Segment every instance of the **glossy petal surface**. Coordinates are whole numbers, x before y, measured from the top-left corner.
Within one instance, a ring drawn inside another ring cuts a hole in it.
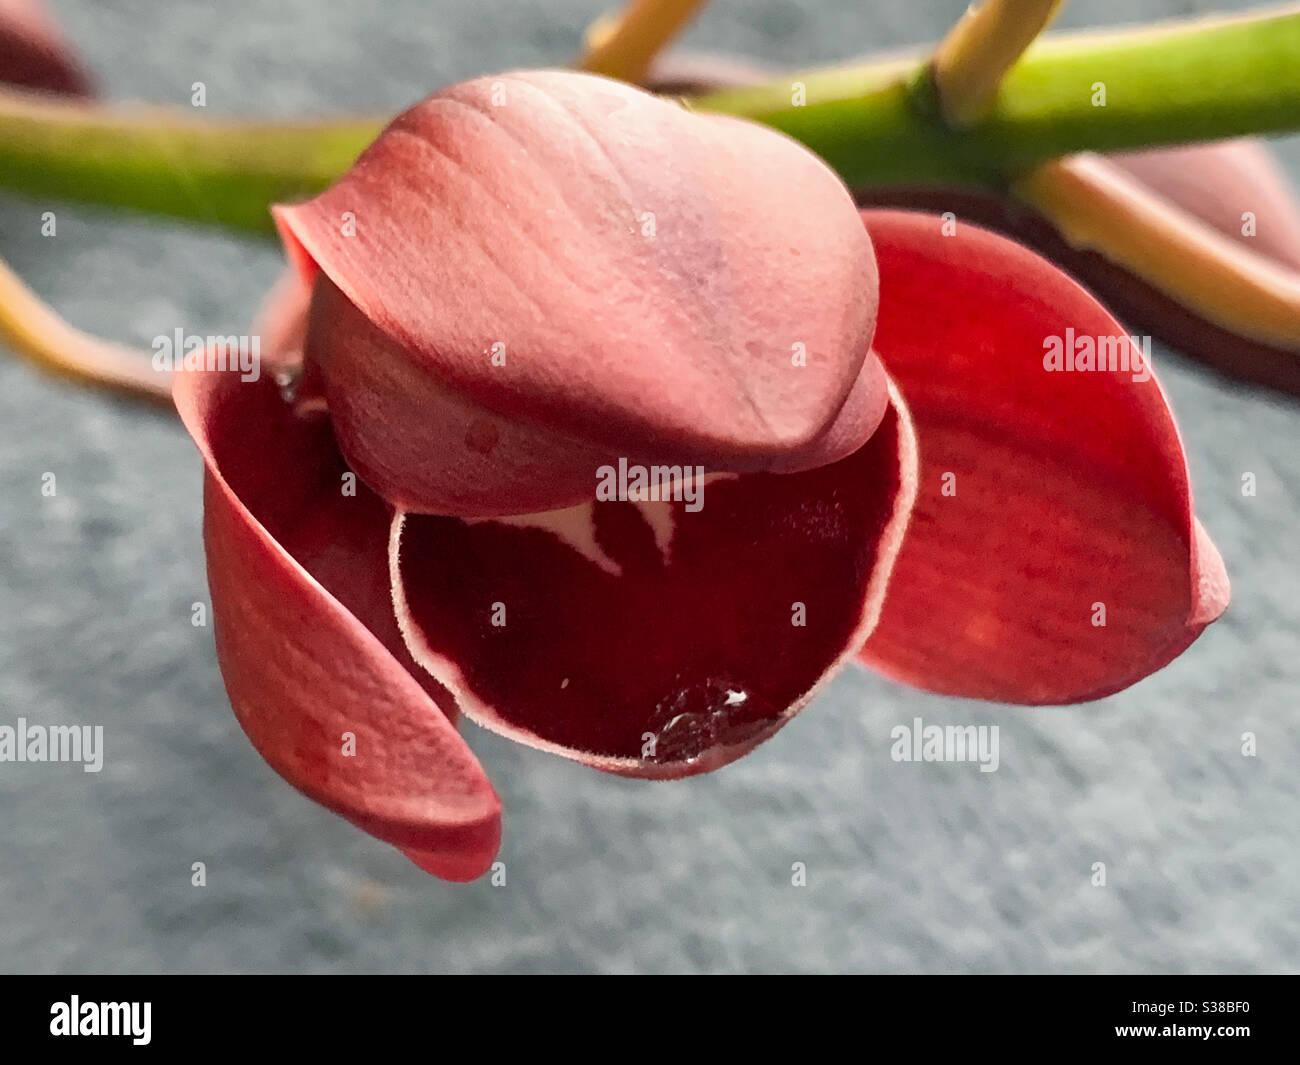
[[[800,709],[831,670],[851,655],[873,626],[914,493],[915,446],[905,408],[895,400],[874,436],[853,455],[818,470],[786,475],[756,474],[708,481],[697,510],[687,502],[602,501],[525,522],[407,515],[393,526],[393,576],[399,619],[413,656],[454,693],[464,713],[492,730],[606,770],[636,776],[671,777],[707,771],[734,759],[774,733]]]
[[[1027,249],[963,222],[948,236],[939,216],[872,209],[863,212],[879,256],[882,294],[877,350],[909,402],[920,443],[920,484],[913,521],[896,564],[880,624],[861,654],[864,662],[906,683],[949,694],[1028,703],[1059,703],[1094,698],[1125,687],[1171,661],[1227,606],[1228,582],[1216,550],[1193,517],[1185,459],[1169,407],[1156,381],[1118,370],[1051,372],[1045,369],[1048,337],[1125,337],[1127,332],[1076,283]]]

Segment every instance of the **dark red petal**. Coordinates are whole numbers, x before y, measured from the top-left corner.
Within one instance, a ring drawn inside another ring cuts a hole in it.
[[[882,376],[869,351],[875,308],[874,259],[846,190],[825,164],[789,139],[763,127],[722,116],[698,115],[619,83],[571,72],[530,72],[468,82],[437,94],[398,118],[337,184],[310,203],[276,210],[289,253],[308,278],[319,268],[329,280],[309,328],[307,359],[320,361],[343,452],[384,498],[410,508],[481,516],[568,505],[590,496],[592,468],[619,457],[740,472],[813,467],[844,456],[869,436],[887,404]],[[845,403],[856,385],[868,402]],[[455,478],[461,461],[476,469]]]
[[[1125,330],[1074,281],[1023,247],[966,223],[947,236],[941,218],[917,213],[870,210],[862,212],[879,256],[882,292],[878,352],[910,403],[920,444],[921,472],[915,515],[895,568],[879,627],[862,652],[863,661],[899,680],[942,693],[1027,703],[1059,703],[1093,698],[1121,689],[1171,661],[1227,606],[1228,588],[1220,557],[1193,517],[1185,456],[1167,402],[1157,382],[1122,372],[1046,372],[1045,338],[1125,336]],[[1105,627],[1093,626],[1097,602],[1105,605]],[[954,474],[955,495],[943,494],[947,473]]]
[[[92,83],[79,62],[74,56],[41,5],[34,0],[0,0],[0,82],[28,88],[69,95],[86,96],[93,92]]]
[[[268,378],[245,384],[234,373],[178,372],[174,389],[178,408],[205,461],[205,537],[219,661],[236,717],[263,757],[294,786],[365,830],[402,849],[423,868],[447,879],[471,879],[488,869],[500,841],[500,803],[474,756],[427,692],[395,655],[406,657],[395,629],[386,575],[387,507],[358,484],[356,496],[345,495],[341,464],[326,420],[295,418]],[[355,735],[355,757],[343,755],[344,732]]]
[[[895,396],[877,432],[856,453],[834,464],[804,473],[745,475],[709,481],[695,512],[684,501],[667,503],[595,502],[567,512],[569,542],[551,531],[498,519],[477,521],[408,514],[393,526],[393,580],[399,620],[414,657],[454,693],[465,714],[494,731],[605,770],[636,776],[673,777],[706,771],[728,763],[780,729],[871,630],[910,507],[916,456],[907,412]]]

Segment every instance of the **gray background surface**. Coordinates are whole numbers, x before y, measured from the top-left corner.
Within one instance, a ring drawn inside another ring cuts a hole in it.
[[[720,774],[664,786],[613,779],[465,726],[505,802],[507,886],[441,884],[281,783],[244,739],[226,702],[207,630],[190,626],[190,603],[207,599],[199,534],[200,460],[174,417],[54,382],[6,355],[0,358],[0,720],[105,725],[108,760],[98,776],[73,766],[0,764],[0,971],[268,971],[1295,971],[1300,950],[1300,828],[1298,824],[1300,405],[1223,381],[1166,351],[1157,362],[1187,439],[1201,516],[1224,554],[1235,586],[1232,610],[1174,665],[1119,696],[1083,707],[1035,710],[936,699],[856,671],[842,677],[774,741]],[[434,2],[63,0],[51,5],[112,96],[188,106],[191,82],[207,82],[209,113],[290,114],[399,109],[442,84],[498,68],[564,64],[603,0]],[[179,227],[6,197],[0,200],[0,246],[11,263],[78,326],[144,346],[159,332],[241,332],[281,262],[276,248]],[[963,0],[718,0],[688,38],[694,46],[745,52],[794,66],[937,37],[962,9]],[[1001,769],[891,762],[889,728],[917,714],[928,721],[1001,725]],[[1062,22],[1073,26],[1214,8],[1213,2],[1076,2]],[[58,209],[57,239],[39,236],[40,211]],[[1259,734],[1258,758],[1239,754],[1244,730]],[[208,887],[190,887],[190,865],[207,862]],[[1089,885],[1092,862],[1107,862],[1109,886]],[[1240,496],[1242,472],[1258,475],[1258,497]],[[1294,138],[1279,145],[1295,176],[1300,158]],[[58,497],[40,496],[43,472],[57,473]],[[807,863],[808,887],[790,886],[794,861]]]

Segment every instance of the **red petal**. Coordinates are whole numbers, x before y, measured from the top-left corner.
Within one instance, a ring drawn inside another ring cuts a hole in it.
[[[467,717],[512,738],[616,773],[667,778],[706,771],[731,761],[774,733],[807,702],[820,682],[855,650],[873,626],[914,493],[915,447],[905,407],[895,398],[875,435],[854,454],[828,467],[790,475],[755,474],[709,481],[696,511],[686,511],[687,503],[598,502],[566,512],[569,543],[549,531],[497,519],[478,522],[409,514],[393,526],[393,577],[399,620],[415,658],[454,693]]]
[[[91,82],[41,5],[34,0],[0,0],[0,82],[56,93],[81,96],[90,95],[93,90]]]
[[[404,850],[421,867],[447,879],[471,879],[488,869],[500,842],[500,803],[478,763],[453,726],[394,654],[406,657],[395,629],[386,576],[387,507],[358,484],[356,497],[343,495],[342,467],[326,420],[294,418],[268,378],[244,384],[233,373],[178,372],[174,389],[178,408],[206,463],[205,535],[218,657],[231,701],[241,725],[264,758],[294,786],[362,828]],[[343,755],[344,732],[355,734],[355,757]]]
[[[435,500],[438,513],[481,516],[544,511],[593,497],[594,471],[623,457],[644,465],[696,465],[702,457],[675,441],[664,441],[650,454],[561,433],[524,414],[505,418],[465,394],[445,387],[412,365],[395,344],[357,310],[326,277],[317,281],[311,312],[314,345],[304,370],[304,388],[311,397],[325,391],[334,425],[346,434],[348,426],[358,427],[377,447],[353,437],[352,466],[376,491],[407,509],[424,510]],[[824,465],[854,450],[879,423],[888,401],[883,371],[874,355],[867,359],[838,416],[813,448],[765,459],[772,472],[793,472],[810,462]],[[795,376],[808,368],[789,366]]]
[[[1154,377],[1140,383],[1124,372],[1046,372],[1045,341],[1050,336],[1126,336],[1125,330],[1075,282],[1024,247],[965,223],[945,237],[941,218],[917,213],[864,210],[879,258],[882,295],[877,349],[913,410],[921,452],[920,486],[914,518],[897,561],[880,623],[861,659],[898,680],[943,693],[1028,703],[1060,703],[1099,697],[1123,688],[1170,662],[1225,608],[1229,589],[1218,553],[1193,518],[1184,451],[1165,398]],[[1092,624],[1097,602],[1105,604],[1105,627]],[[954,474],[955,495],[943,495],[946,472]]]
[[[439,93],[397,119],[337,184],[309,204],[276,210],[289,252],[307,277],[318,267],[327,277],[309,328],[308,359],[320,360],[341,446],[356,470],[384,497],[409,509],[472,515],[504,514],[569,505],[591,497],[593,468],[618,458],[744,472],[810,468],[844,456],[865,441],[887,406],[884,378],[869,351],[875,308],[874,259],[845,188],[821,161],[782,135],[740,120],[698,115],[619,83],[573,73],[532,72],[464,83]],[[845,404],[856,385],[864,402]]]
[[[1170,203],[1199,218],[1244,246],[1293,269],[1300,270],[1300,208],[1285,176],[1271,152],[1256,139],[1240,139],[1209,144],[1196,144],[1109,156],[1110,162],[1129,172]],[[1243,234],[1244,214],[1254,215],[1254,235]]]

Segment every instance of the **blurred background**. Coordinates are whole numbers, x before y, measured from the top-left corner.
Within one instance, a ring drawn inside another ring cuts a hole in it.
[[[662,971],[1295,972],[1300,951],[1300,558],[1300,403],[1229,382],[1161,347],[1155,361],[1186,437],[1200,516],[1224,555],[1235,590],[1230,612],[1170,667],[1120,695],[1084,707],[1028,709],[927,697],[856,670],[841,677],[776,739],[721,773],[667,785],[614,779],[464,726],[504,801],[506,885],[441,883],[283,784],[242,736],[226,700],[207,629],[191,626],[191,603],[208,601],[200,536],[201,463],[175,416],[43,377],[0,347],[0,722],[104,725],[105,765],[98,775],[67,765],[0,764],[0,972],[658,972]],[[110,98],[188,107],[193,81],[207,84],[207,114],[278,115],[396,112],[445,83],[508,67],[566,65],[608,0],[278,0],[50,0],[49,7]],[[146,348],[156,334],[242,332],[283,262],[275,245],[157,221],[0,195],[0,246],[14,269],[77,326]],[[687,47],[753,55],[794,67],[940,37],[964,9],[964,0],[716,0],[685,38]],[[890,761],[890,729],[919,715],[927,722],[1000,725],[1001,767]],[[1071,0],[1058,29],[1238,7],[1232,0]],[[1300,176],[1300,139],[1274,142],[1294,179]],[[58,210],[57,239],[40,236],[40,213]],[[58,496],[42,498],[41,474],[57,474]],[[1258,757],[1241,756],[1244,731],[1258,735]],[[191,887],[193,862],[207,863],[207,887]],[[1107,887],[1091,886],[1092,864],[1106,862]],[[1241,496],[1242,473],[1256,474],[1258,495]],[[807,886],[791,886],[794,862],[807,866]]]

